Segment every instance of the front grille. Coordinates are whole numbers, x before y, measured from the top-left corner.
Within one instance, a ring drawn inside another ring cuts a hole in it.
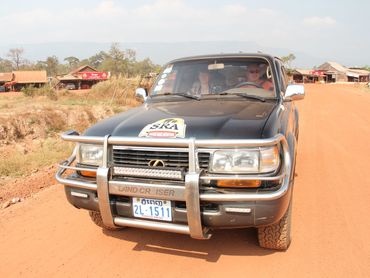
[[[161,160],[166,168],[173,168],[187,170],[189,165],[189,156],[188,152],[184,151],[171,151],[139,150],[123,149],[113,148],[113,166],[139,167],[149,167],[149,163],[154,160]],[[200,168],[204,169],[208,169],[210,154],[208,153],[198,153],[198,159]]]
[[[198,154],[198,159],[199,167],[202,169],[207,170],[209,166],[210,154],[211,153],[201,152],[199,153]]]

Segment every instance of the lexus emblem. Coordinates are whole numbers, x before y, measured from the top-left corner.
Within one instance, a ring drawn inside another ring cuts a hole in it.
[[[157,160],[153,159],[155,160],[151,160],[148,162],[148,166],[153,167],[164,167],[165,165],[165,163],[161,160]]]

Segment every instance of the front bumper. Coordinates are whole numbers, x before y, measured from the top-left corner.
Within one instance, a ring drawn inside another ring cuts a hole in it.
[[[211,229],[220,228],[255,227],[269,225],[278,221],[283,215],[288,207],[291,193],[291,160],[286,140],[281,134],[271,139],[255,140],[201,140],[187,139],[173,140],[169,139],[125,138],[109,137],[101,138],[64,134],[62,139],[78,142],[98,142],[103,143],[105,152],[103,166],[89,171],[96,171],[97,176],[96,181],[87,182],[76,179],[72,176],[63,177],[64,172],[68,169],[79,170],[71,165],[75,159],[75,153],[61,165],[56,175],[56,179],[65,186],[67,198],[72,205],[89,210],[100,211],[104,224],[110,227],[127,226],[189,234],[194,238],[203,239],[209,238]],[[221,192],[201,190],[199,185],[202,180],[209,180],[235,178],[235,176],[219,176],[203,175],[196,166],[195,160],[197,147],[254,146],[265,146],[277,144],[281,144],[284,159],[280,172],[273,176],[246,176],[240,175],[236,178],[252,180],[279,180],[281,185],[276,190],[256,192]],[[106,158],[109,144],[145,145],[150,143],[151,146],[158,144],[158,146],[178,146],[187,147],[189,151],[189,170],[185,177],[184,186],[171,184],[115,180],[111,178],[110,170]],[[173,222],[161,222],[134,218],[132,212],[132,200],[135,197],[153,198],[172,201]]]

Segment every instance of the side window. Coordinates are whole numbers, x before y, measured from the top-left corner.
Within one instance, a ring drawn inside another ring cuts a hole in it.
[[[281,73],[282,87],[283,91],[285,91],[288,85],[288,77],[287,72],[284,66],[282,66],[281,69]]]
[[[277,75],[278,79],[277,81],[279,84],[279,88],[281,92],[285,92],[286,86],[285,81],[284,83],[284,78],[283,76],[284,74],[282,69],[283,67],[279,60],[276,59],[275,61],[275,65],[277,70]]]

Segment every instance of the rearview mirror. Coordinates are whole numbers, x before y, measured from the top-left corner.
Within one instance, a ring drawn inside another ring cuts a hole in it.
[[[145,89],[143,88],[137,88],[135,94],[136,98],[137,98],[143,101],[146,101],[147,97],[147,93]]]
[[[213,64],[209,64],[208,66],[208,70],[217,70],[224,69],[224,64],[222,63],[218,63]]]
[[[294,101],[304,99],[305,95],[304,86],[302,85],[298,85],[294,84],[292,85],[288,85],[284,96],[284,101]]]

